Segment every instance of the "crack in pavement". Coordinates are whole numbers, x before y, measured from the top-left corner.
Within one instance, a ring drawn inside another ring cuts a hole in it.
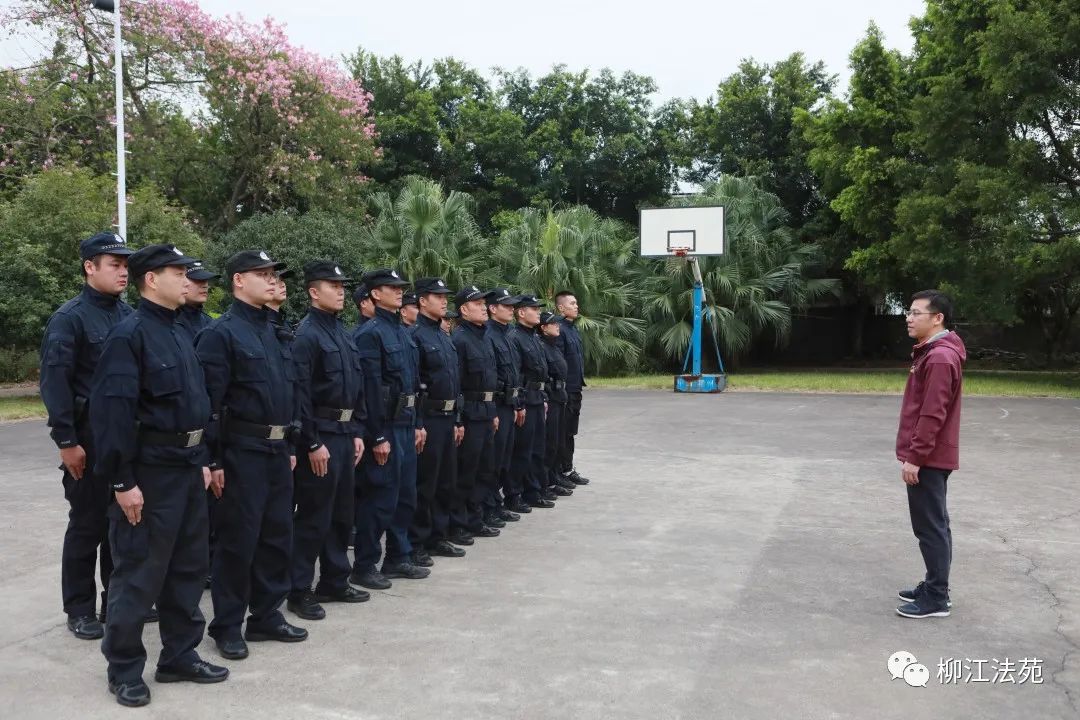
[[[1058,679],[1058,675],[1065,672],[1069,658],[1080,651],[1080,645],[1061,629],[1065,619],[1060,609],[1062,602],[1050,585],[1035,574],[1040,568],[1039,564],[1030,556],[1026,554],[1015,544],[1009,541],[1006,536],[995,533],[998,538],[1018,557],[1030,564],[1024,575],[1034,581],[1048,594],[1052,601],[1051,607],[1058,619],[1054,629],[1056,634],[1060,636],[1071,649],[1066,651],[1062,656],[1060,663],[1060,667],[1051,673],[1051,683],[1061,689],[1064,693],[1068,702],[1074,711],[1080,712],[1080,707],[1070,688]]]

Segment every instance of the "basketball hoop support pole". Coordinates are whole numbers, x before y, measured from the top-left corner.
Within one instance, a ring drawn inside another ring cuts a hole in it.
[[[704,298],[703,281],[697,257],[690,256],[687,260],[691,266],[694,277],[693,294],[692,354],[692,375],[701,376],[702,326],[702,318]]]
[[[720,374],[702,374],[702,343],[704,292],[703,279],[698,258],[694,256],[687,256],[686,250],[677,250],[677,257],[685,257],[693,273],[692,316],[692,333],[690,346],[688,350],[688,362],[684,362],[683,372],[685,373],[688,365],[692,373],[674,376],[674,391],[681,393],[721,393],[726,387],[726,376],[721,365]]]

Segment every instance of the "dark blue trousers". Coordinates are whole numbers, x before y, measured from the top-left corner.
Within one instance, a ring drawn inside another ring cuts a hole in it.
[[[526,407],[526,416],[524,424],[515,430],[513,453],[509,476],[509,497],[523,497],[527,500],[538,499],[541,491],[540,478],[543,466],[545,422],[543,405],[531,405]]]
[[[494,433],[490,451],[483,456],[480,470],[481,478],[480,484],[491,489],[484,499],[484,503],[490,510],[502,506],[501,489],[504,496],[509,494],[509,475],[513,452],[516,427],[514,423],[514,409],[510,406],[498,405],[497,412],[500,422],[498,431]]]
[[[358,502],[356,517],[356,529],[354,571],[361,574],[374,569],[382,555],[381,539],[386,534],[386,561],[398,562],[408,559],[412,550],[408,537],[408,529],[416,509],[416,473],[415,430],[412,425],[394,425],[391,431],[391,451],[386,464],[380,466],[375,462],[372,450],[366,448],[363,462],[366,487]]]
[[[285,621],[280,608],[291,588],[290,557],[292,549],[293,481],[287,452],[283,442],[280,451],[274,453],[227,445],[223,455],[225,487],[215,513],[217,544],[212,567],[211,591],[215,616],[209,627],[209,634],[216,639],[240,639],[245,611],[249,611],[248,628],[273,628]]]
[[[448,535],[452,502],[454,498],[457,479],[456,457],[457,451],[453,441],[455,423],[453,415],[427,415],[424,420],[427,433],[425,449],[417,456],[417,505],[409,532],[410,545],[415,548],[422,548],[436,541],[446,539]]]
[[[146,658],[142,637],[144,619],[156,601],[160,616],[159,630],[163,646],[158,661],[159,666],[185,664],[199,660],[196,649],[203,637],[205,622],[199,606],[208,566],[207,515],[202,468],[153,465],[135,465],[135,476],[145,501],[141,522],[132,526],[116,503],[109,507],[109,539],[115,566],[111,577],[105,636],[100,649],[108,661],[108,678],[114,682],[134,682],[142,679]]]
[[[458,450],[458,485],[451,512],[451,526],[474,532],[479,531],[483,526],[483,503],[497,488],[492,481],[493,475],[481,471],[485,458],[493,452],[495,433],[492,426],[492,420],[466,421],[464,439]]]
[[[109,522],[106,512],[113,500],[113,493],[107,478],[100,478],[93,471],[95,460],[94,450],[89,440],[89,432],[80,432],[80,443],[88,455],[82,480],[76,480],[62,465],[64,495],[69,504],[68,522],[63,541],[61,569],[61,585],[64,612],[71,617],[93,615],[97,606],[98,588],[95,578],[100,556],[101,608],[105,609],[107,605],[109,579],[113,569],[108,537]]]
[[[919,470],[919,484],[906,486],[913,532],[918,540],[926,569],[925,582],[926,598],[933,604],[943,606],[947,598],[952,557],[952,540],[949,516],[946,503],[947,481],[952,471],[924,467]]]
[[[347,589],[351,564],[346,553],[354,519],[354,438],[350,435],[322,433],[321,438],[330,454],[327,475],[318,478],[311,469],[309,458],[304,453],[299,457],[294,477],[294,498],[296,507],[293,520],[293,543],[291,567],[291,587],[294,592],[310,590],[314,580],[315,562],[319,560],[320,576],[317,592],[331,594]]]

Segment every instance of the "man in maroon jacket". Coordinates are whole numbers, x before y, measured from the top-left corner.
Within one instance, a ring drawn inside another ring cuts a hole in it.
[[[896,446],[896,458],[902,463],[901,476],[907,487],[910,518],[926,567],[925,579],[912,590],[901,591],[898,597],[906,603],[897,608],[897,613],[908,618],[945,617],[950,614],[951,603],[948,594],[949,575],[952,557],[952,540],[946,501],[947,482],[951,472],[959,467],[958,448],[963,364],[966,360],[966,349],[960,337],[947,329],[952,323],[952,304],[947,296],[935,289],[915,293],[907,315],[908,335],[916,341],[912,354],[913,360],[904,394]]]

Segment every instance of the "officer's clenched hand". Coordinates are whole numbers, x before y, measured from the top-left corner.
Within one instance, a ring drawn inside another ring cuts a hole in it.
[[[549,406],[548,402],[544,402],[544,416],[546,420],[548,414]]]
[[[115,495],[117,503],[121,508],[130,524],[136,525],[141,521],[144,502],[143,496],[140,489],[136,486],[129,490],[125,491],[116,491]]]
[[[500,423],[499,418],[498,416],[497,416],[493,418],[493,429],[496,433],[498,431]]]
[[[386,464],[391,450],[391,446],[389,441],[384,441],[374,446],[373,452],[376,463],[380,466]]]
[[[309,461],[312,471],[317,477],[325,477],[328,471],[328,463],[330,455],[328,450],[323,443],[316,450],[308,452]]]
[[[211,471],[210,472],[211,479],[210,486],[211,490],[216,498],[220,499],[223,492],[225,482],[225,478],[223,469],[216,469]]]
[[[294,471],[296,467],[297,463],[297,459],[295,455],[290,455],[290,472]]]
[[[360,438],[354,438],[354,467],[358,465],[363,455],[364,449],[364,441]]]
[[[460,446],[463,441],[465,433],[465,426],[456,426],[454,432],[454,440],[455,446]]]
[[[515,423],[518,427],[522,427],[525,423],[526,409],[515,410]]]
[[[81,480],[84,473],[86,462],[86,454],[84,449],[80,444],[75,446],[66,448],[60,450],[60,455],[62,463],[76,480]]]
[[[204,485],[204,490],[209,489],[212,479],[211,473],[209,467],[204,466],[202,469],[202,473]]]
[[[423,452],[425,445],[426,445],[427,433],[426,429],[422,428],[418,428],[415,432],[415,445],[417,453]]]

